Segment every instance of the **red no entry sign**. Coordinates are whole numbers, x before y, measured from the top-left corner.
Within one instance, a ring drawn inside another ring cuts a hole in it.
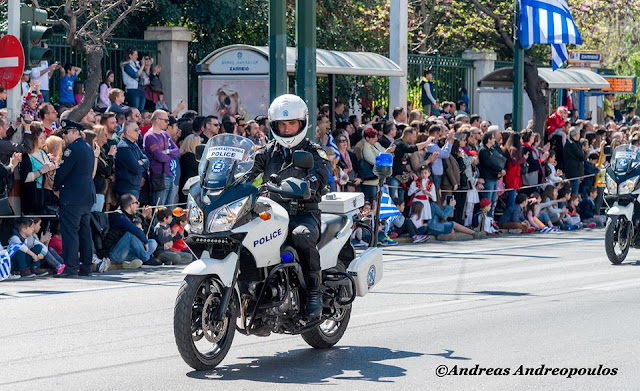
[[[22,46],[19,40],[14,35],[6,35],[0,39],[0,86],[6,89],[11,89],[17,85],[21,78],[24,68],[24,54]]]

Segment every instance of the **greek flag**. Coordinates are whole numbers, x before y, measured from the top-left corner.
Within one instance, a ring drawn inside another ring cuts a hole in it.
[[[387,227],[389,227],[401,213],[397,208],[389,195],[387,188],[383,186],[383,189],[380,206],[380,220],[387,219]]]
[[[568,58],[568,53],[565,44],[551,44],[552,56],[552,69],[555,70],[562,67],[564,63]]]
[[[0,281],[1,281],[9,277],[11,273],[11,264],[10,257],[8,254],[5,250],[0,250]],[[0,247],[1,249],[1,244]]]
[[[582,43],[580,34],[572,17],[566,0],[520,0],[519,35],[521,46],[525,49],[531,48],[533,44],[552,44],[552,65],[554,70],[561,66],[568,57],[566,48],[566,44],[580,44]]]
[[[336,159],[340,159],[341,156],[339,152],[338,147],[335,141],[335,140],[331,134],[329,134],[328,141],[327,145],[334,150],[334,155]]]

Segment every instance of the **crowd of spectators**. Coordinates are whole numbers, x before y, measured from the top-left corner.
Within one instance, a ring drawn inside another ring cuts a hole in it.
[[[432,239],[449,240],[459,235],[475,238],[511,233],[544,233],[602,226],[605,219],[601,214],[602,192],[593,180],[605,158],[618,145],[640,141],[640,121],[630,109],[617,122],[613,118],[604,125],[578,120],[563,106],[548,118],[544,136],[533,132],[532,123],[521,133],[512,132],[507,118],[504,124],[492,124],[477,115],[468,113],[466,100],[438,102],[431,96],[422,109],[372,107],[371,112],[347,116],[344,102],[335,103],[336,125],[330,124],[328,104],[317,109],[316,139],[325,149],[331,161],[328,191],[363,192],[366,203],[361,212],[362,221],[373,220],[379,181],[373,172],[376,157],[381,151],[393,154],[392,176],[387,180],[386,191],[401,214],[381,223],[380,243],[393,246],[395,237],[407,234],[414,243]],[[122,67],[121,89],[113,71],[106,71],[96,104],[82,120],[84,140],[95,150],[94,183],[97,195],[93,208],[94,270],[100,272],[116,265],[126,268],[188,262],[193,258],[181,238],[187,219],[182,206],[186,197],[178,191],[190,177],[197,175],[196,147],[222,132],[246,136],[260,147],[269,141],[267,117],[245,118],[240,115],[202,116],[179,103],[172,113],[164,102],[159,74],[162,69],[148,56],[129,49]],[[0,109],[0,213],[5,210],[3,203],[18,178],[14,193],[20,196],[22,208],[21,217],[1,238],[15,259],[13,278],[43,275],[43,267],[60,274],[65,262],[54,254],[62,254],[57,219],[57,196],[52,187],[56,170],[66,151],[59,124],[82,98],[77,79],[82,70],[68,63],[63,67],[42,63],[36,80],[26,85],[20,117],[7,119],[6,110]],[[47,80],[59,70],[62,83],[58,104],[51,103]],[[366,232],[357,231],[352,240],[357,245],[367,245]]]

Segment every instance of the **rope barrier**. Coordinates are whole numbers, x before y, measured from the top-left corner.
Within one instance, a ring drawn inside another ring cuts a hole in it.
[[[523,186],[518,189],[513,188],[490,190],[485,190],[475,189],[480,193],[505,192],[513,190],[520,191],[518,190],[533,188],[537,188],[537,187],[549,185],[551,183],[539,183],[541,184]],[[576,179],[582,179],[596,176],[598,174],[590,174],[588,175],[565,179],[557,183],[561,183],[570,182]],[[442,192],[451,193],[466,193],[473,190],[470,189],[464,190],[445,190],[441,189]],[[385,185],[390,188],[394,188],[403,189],[403,186],[399,186]]]
[[[13,219],[22,217],[35,218],[58,218],[58,215],[34,215],[31,214],[27,215],[16,215],[0,216],[0,219]],[[186,206],[186,203],[176,203],[178,204],[173,204],[153,206],[148,206],[153,210],[161,207],[165,207],[170,208],[168,207]],[[117,210],[112,211],[102,212],[108,215],[109,214],[114,214]],[[144,208],[139,208],[142,209]]]

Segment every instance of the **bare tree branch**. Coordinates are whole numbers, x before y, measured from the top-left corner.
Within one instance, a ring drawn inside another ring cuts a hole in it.
[[[54,20],[47,20],[43,23],[50,25],[61,25],[66,28],[64,29],[69,29],[69,25],[67,21],[63,19],[58,19]]]
[[[105,31],[101,34],[99,36],[102,40],[106,40],[112,32],[127,16],[133,12],[140,10],[144,6],[152,3],[152,0],[133,0],[132,4],[122,13],[118,17],[117,19],[113,21]]]
[[[488,8],[483,5],[477,0],[471,0],[474,5],[478,10],[486,15],[494,21],[495,27],[503,42],[509,49],[513,50],[514,44],[510,34],[504,30],[503,26],[504,20]]]
[[[110,5],[103,9],[98,13],[87,21],[80,29],[77,33],[82,33],[90,27],[93,23],[109,14],[112,11],[118,7],[126,5],[126,0],[117,0]]]

